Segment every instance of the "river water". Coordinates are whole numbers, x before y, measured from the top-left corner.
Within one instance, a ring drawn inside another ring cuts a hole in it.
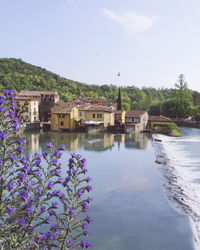
[[[181,128],[180,132],[181,132],[183,136],[178,138],[170,137],[162,135],[155,135],[154,137],[161,140],[163,142],[152,142],[155,149],[158,161],[162,162],[160,169],[163,177],[165,187],[167,191],[167,195],[172,205],[188,214],[191,219],[193,226],[193,232],[196,238],[198,245],[200,246],[199,242],[200,236],[200,152],[200,130],[195,128]]]
[[[90,234],[88,238],[92,243],[92,249],[97,250],[194,250],[193,237],[189,218],[183,211],[183,209],[178,209],[171,204],[168,193],[164,191],[170,187],[166,183],[163,173],[159,170],[162,166],[155,163],[155,149],[156,155],[163,159],[166,153],[159,143],[152,143],[145,134],[133,135],[115,134],[106,134],[102,133],[96,134],[60,133],[53,132],[41,133],[32,132],[24,134],[26,141],[26,152],[31,154],[37,151],[42,152],[46,151],[45,143],[50,140],[55,146],[62,144],[66,144],[67,150],[65,154],[65,159],[62,160],[63,168],[66,167],[70,153],[74,151],[79,153],[87,159],[88,172],[93,181],[92,182],[93,189],[92,194],[93,199],[89,211],[89,215],[93,217],[94,221],[89,228]],[[197,156],[192,162],[191,172],[199,174],[197,167],[198,161]],[[168,143],[173,145],[173,139],[169,138]],[[183,155],[186,163],[188,154]],[[196,182],[200,184],[200,179],[196,178]],[[198,157],[198,146],[195,151]]]

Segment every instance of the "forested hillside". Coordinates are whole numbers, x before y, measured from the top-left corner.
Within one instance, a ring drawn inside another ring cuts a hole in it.
[[[108,101],[116,102],[118,95],[118,87],[114,85],[108,85],[102,84],[101,86],[82,83],[64,78],[47,70],[22,61],[21,59],[7,58],[0,58],[0,89],[5,88],[14,90],[16,93],[22,90],[54,90],[58,92],[61,100],[68,102],[79,96],[86,97],[101,98]],[[157,89],[149,87],[140,89],[134,86],[127,87],[120,87],[121,91],[122,107],[127,110],[132,109],[143,109],[156,110],[156,112],[161,112],[161,107],[164,102],[173,96],[173,89]],[[200,105],[200,93],[190,91],[191,94],[196,105]]]

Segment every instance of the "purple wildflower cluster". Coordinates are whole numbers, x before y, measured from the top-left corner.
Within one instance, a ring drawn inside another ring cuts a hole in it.
[[[7,90],[3,90],[3,96],[0,96],[0,183],[0,246],[6,249],[17,248],[36,249],[34,248],[50,249],[55,248],[62,249],[91,248],[91,243],[83,239],[89,234],[88,225],[92,222],[92,218],[87,215],[88,207],[93,198],[85,197],[93,188],[90,186],[91,178],[85,176],[87,172],[86,165],[86,160],[78,154],[72,153],[67,168],[64,173],[58,160],[63,156],[65,145],[61,145],[57,150],[50,142],[46,144],[48,151],[42,154],[36,153],[32,156],[23,155],[24,151],[22,139],[16,139],[15,135],[18,131],[19,127],[17,118],[15,118],[15,112],[16,106],[14,102],[14,96],[12,91]],[[45,231],[40,230],[45,227]]]

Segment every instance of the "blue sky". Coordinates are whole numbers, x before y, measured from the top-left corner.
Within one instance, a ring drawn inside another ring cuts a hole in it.
[[[0,57],[16,57],[35,65],[40,66],[67,78],[91,84],[115,84],[121,86],[128,86],[133,85],[138,87],[151,86],[156,88],[167,87],[173,87],[179,74],[184,74],[190,88],[200,91],[200,19],[200,0],[95,0],[0,0]],[[119,70],[121,77],[116,77]]]

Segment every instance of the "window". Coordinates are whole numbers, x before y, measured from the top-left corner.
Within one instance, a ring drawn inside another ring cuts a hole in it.
[[[102,118],[102,114],[97,114],[97,118]]]
[[[79,112],[79,116],[81,117],[82,116],[82,112]]]
[[[64,126],[64,122],[62,120],[60,123],[60,126]]]
[[[60,114],[59,116],[60,118],[64,118],[66,116],[64,114]]]
[[[95,118],[95,114],[93,114],[93,118]]]

